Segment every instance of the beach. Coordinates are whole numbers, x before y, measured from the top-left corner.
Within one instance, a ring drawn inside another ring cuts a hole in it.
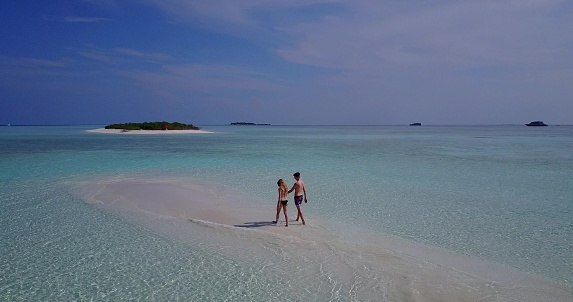
[[[212,135],[186,136],[133,136],[97,135],[79,127],[5,127],[0,136],[7,143],[0,146],[2,171],[0,234],[0,300],[142,300],[325,301],[572,301],[571,272],[570,190],[572,131],[567,127],[527,130],[517,127],[444,127],[440,128],[376,127],[205,127]],[[277,179],[282,177],[291,188],[293,173],[299,171],[308,189],[308,203],[302,205],[307,225],[294,221],[297,212],[290,194],[288,203],[289,227],[285,227],[282,213],[276,225]]]
[[[393,237],[364,233],[345,236],[329,228],[329,224],[320,220],[304,225],[294,220],[296,209],[291,202],[289,227],[284,227],[284,219],[280,219],[278,224],[272,224],[273,207],[236,207],[232,201],[237,198],[246,198],[235,192],[222,192],[215,187],[211,187],[178,179],[166,179],[129,178],[125,179],[92,181],[77,185],[73,190],[83,200],[112,213],[116,213],[155,232],[186,242],[187,236],[181,231],[200,226],[223,233],[222,248],[233,246],[228,256],[236,256],[236,248],[248,248],[254,242],[260,247],[241,257],[269,257],[267,249],[271,248],[282,253],[305,255],[302,260],[305,266],[287,269],[294,280],[315,270],[323,270],[333,284],[323,284],[331,297],[336,291],[344,291],[356,300],[372,300],[388,294],[389,301],[481,301],[567,301],[572,296],[570,291],[547,283],[541,279],[512,269]],[[149,216],[171,222],[168,226],[149,223]],[[285,259],[275,259],[275,265],[289,266],[289,262],[298,260],[289,258]],[[228,242],[226,236],[243,238],[240,243]]]

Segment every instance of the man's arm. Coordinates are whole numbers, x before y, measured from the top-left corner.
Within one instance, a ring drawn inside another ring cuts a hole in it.
[[[303,187],[302,187],[304,194],[304,200],[306,204],[307,202],[307,194],[306,187],[303,182]]]

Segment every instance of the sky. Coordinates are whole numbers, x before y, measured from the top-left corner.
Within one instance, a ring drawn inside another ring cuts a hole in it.
[[[477,1],[367,0],[353,1],[331,0],[211,0],[207,1],[177,0],[28,0],[2,0],[0,4],[0,125],[102,124],[153,121],[175,121],[197,125],[217,125],[240,121],[284,125],[404,125],[414,122],[434,125],[519,124],[541,119],[549,124],[573,124],[573,0],[481,0]]]

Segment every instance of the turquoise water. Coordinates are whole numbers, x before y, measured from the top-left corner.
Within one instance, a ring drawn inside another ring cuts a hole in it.
[[[167,178],[188,178],[239,192],[249,197],[236,200],[238,206],[270,206],[270,220],[276,197],[276,180],[283,177],[291,185],[293,172],[300,171],[309,189],[309,203],[304,208],[307,221],[323,221],[326,228],[342,236],[364,232],[387,235],[461,254],[538,276],[570,289],[573,281],[573,126],[535,128],[520,126],[428,126],[420,127],[386,126],[260,126],[254,127],[212,126],[203,128],[214,133],[197,135],[115,135],[84,132],[98,127],[0,127],[0,207],[0,300],[115,300],[128,298],[154,300],[228,300],[265,301],[287,297],[291,300],[370,300],[387,294],[391,289],[360,282],[360,292],[343,279],[335,280],[323,271],[333,259],[327,254],[296,259],[296,247],[275,247],[259,233],[209,226],[189,226],[179,221],[150,216],[138,217],[134,213],[115,214],[82,201],[69,190],[79,180],[144,177]],[[317,274],[291,276],[290,272],[302,273],[306,268],[316,268]],[[363,281],[370,277],[366,272],[356,269],[353,274]],[[390,301],[407,300],[388,295]]]

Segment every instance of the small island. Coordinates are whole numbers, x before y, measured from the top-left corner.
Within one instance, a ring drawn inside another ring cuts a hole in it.
[[[196,134],[213,133],[211,132],[202,130],[198,127],[191,124],[185,124],[177,122],[154,122],[132,123],[114,124],[108,125],[103,128],[88,130],[85,131],[92,133],[100,133],[123,134]]]
[[[105,129],[118,129],[127,131],[134,130],[200,130],[200,128],[191,124],[185,124],[177,122],[173,122],[171,123],[163,121],[164,122],[153,122],[135,123],[113,124],[105,126]]]

